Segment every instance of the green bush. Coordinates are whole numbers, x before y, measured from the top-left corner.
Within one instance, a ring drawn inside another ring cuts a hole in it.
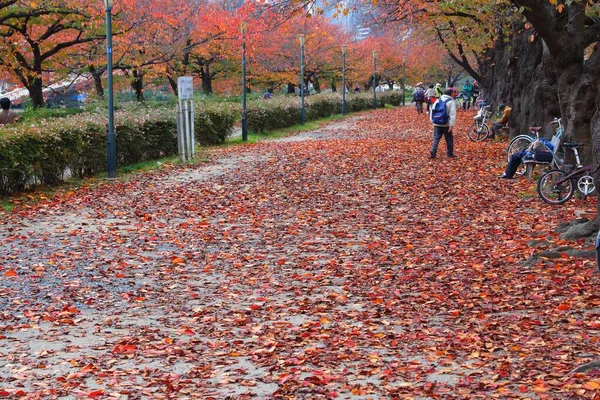
[[[62,180],[66,171],[76,177],[89,176],[107,170],[107,116],[103,113],[87,112],[58,119],[34,119],[28,122],[4,126],[0,134],[0,194],[4,195],[17,192],[36,184],[54,184]],[[176,124],[175,110],[170,108],[149,109],[143,106],[136,105],[115,112],[115,129],[117,136],[117,165],[125,165],[177,154]],[[222,143],[231,131],[235,118],[235,112],[231,106],[196,107],[195,116],[196,137],[200,144]]]
[[[292,126],[301,122],[301,99],[297,96],[292,97],[279,97],[267,100],[258,100],[248,105],[248,127],[251,132],[263,132]],[[306,121],[314,120],[340,114],[342,110],[342,96],[338,93],[310,95],[305,98],[305,105]],[[346,99],[347,112],[356,112],[372,108],[373,100],[371,93],[363,94],[347,94]],[[401,95],[389,96],[383,96],[379,95],[377,101],[377,107],[383,107],[387,104],[397,105],[397,98]]]
[[[224,143],[226,138],[231,134],[236,117],[240,113],[235,105],[224,103],[219,103],[199,102],[195,104],[194,129],[196,141],[202,145],[211,145]]]

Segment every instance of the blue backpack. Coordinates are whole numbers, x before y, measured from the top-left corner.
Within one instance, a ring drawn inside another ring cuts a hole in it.
[[[446,104],[450,101],[452,101],[451,97],[450,99],[443,101],[439,98],[433,106],[431,119],[434,125],[444,125],[448,124],[449,120],[449,116],[447,110]]]

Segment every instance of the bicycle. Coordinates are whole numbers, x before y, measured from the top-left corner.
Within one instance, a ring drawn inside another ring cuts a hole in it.
[[[490,128],[487,123],[490,118],[492,114],[490,105],[483,107],[477,115],[473,118],[474,122],[467,130],[467,134],[470,140],[475,141],[481,141],[487,139],[490,133]]]
[[[549,204],[563,204],[569,200],[573,195],[576,187],[582,194],[584,199],[590,194],[595,191],[595,182],[592,174],[599,168],[592,165],[583,166],[580,161],[579,155],[577,148],[583,145],[583,143],[564,143],[563,148],[569,148],[573,151],[576,162],[575,168],[571,171],[556,169],[551,170],[542,175],[537,184],[537,190],[538,194],[543,201]]]
[[[507,161],[510,161],[512,155],[527,148],[535,140],[539,139],[539,132],[543,127],[529,127],[529,134],[518,135],[511,140],[507,149]],[[550,123],[558,125],[552,139],[552,143],[555,147],[555,154],[557,149],[557,148],[564,131],[561,118],[556,118]],[[522,174],[525,173],[525,167],[521,166],[517,172]],[[553,167],[558,168],[558,162],[553,162]]]

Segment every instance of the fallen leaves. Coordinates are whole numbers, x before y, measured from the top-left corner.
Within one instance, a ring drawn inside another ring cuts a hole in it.
[[[527,258],[557,247],[574,245],[557,239],[554,229],[575,206],[549,208],[535,198],[530,181],[499,182],[495,177],[504,166],[503,144],[468,142],[457,127],[455,144],[460,160],[427,159],[432,127],[407,108],[360,115],[321,129],[316,140],[270,143],[215,150],[218,173],[209,176],[212,166],[178,167],[67,194],[68,201],[46,201],[33,208],[17,210],[1,221],[0,280],[0,351],[6,364],[0,368],[0,396],[50,398],[69,394],[81,398],[115,398],[128,395],[151,398],[220,398],[239,396],[262,398],[345,398],[352,395],[376,398],[523,398],[592,398],[600,392],[599,381],[594,374],[567,374],[600,352],[597,287],[592,262],[559,252],[559,257]],[[460,125],[472,122],[467,112],[459,115]]]

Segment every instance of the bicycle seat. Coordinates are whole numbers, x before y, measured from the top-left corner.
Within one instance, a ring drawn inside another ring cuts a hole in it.
[[[573,148],[577,147],[582,146],[585,144],[583,143],[564,143],[563,146],[566,147]]]
[[[533,132],[538,132],[543,128],[538,126],[536,127],[529,127],[529,130]]]

